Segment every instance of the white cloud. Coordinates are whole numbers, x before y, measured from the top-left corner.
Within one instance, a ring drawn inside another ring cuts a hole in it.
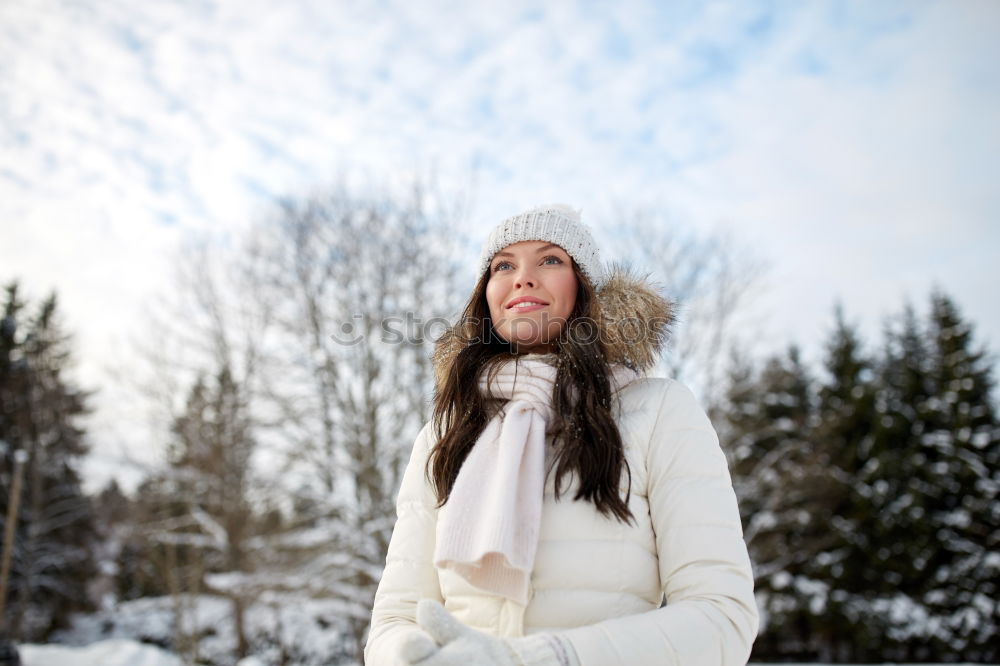
[[[922,300],[933,280],[952,292],[995,345],[1000,341],[1000,318],[989,289],[999,275],[992,255],[998,245],[996,173],[1000,172],[1000,45],[1000,10],[994,2],[809,3],[772,8],[748,3],[693,4],[629,2],[614,7],[560,2],[539,10],[535,3],[389,3],[386,7],[344,2],[72,3],[51,0],[0,6],[0,278],[22,276],[31,290],[57,288],[80,340],[81,372],[88,382],[100,385],[111,339],[117,352],[149,294],[167,286],[171,251],[193,230],[240,230],[276,194],[305,192],[347,170],[389,180],[433,166],[445,184],[466,184],[471,165],[478,164],[475,229],[538,201],[567,200],[591,215],[621,203],[659,204],[699,228],[726,221],[775,266],[767,315],[775,334],[816,348],[836,296],[875,333],[880,315],[897,308],[903,294]],[[113,422],[114,407],[105,400],[99,418]]]

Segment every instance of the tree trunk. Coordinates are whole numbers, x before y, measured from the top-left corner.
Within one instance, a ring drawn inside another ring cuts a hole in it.
[[[237,643],[236,650],[236,655],[238,659],[242,659],[248,655],[249,648],[245,628],[245,609],[243,601],[237,593],[231,597],[233,612],[234,625]]]

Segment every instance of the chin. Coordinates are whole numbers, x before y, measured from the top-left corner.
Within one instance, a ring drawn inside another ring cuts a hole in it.
[[[534,341],[532,342],[516,342],[514,343],[517,353],[521,354],[536,353],[547,353],[555,351],[555,345],[551,343]]]

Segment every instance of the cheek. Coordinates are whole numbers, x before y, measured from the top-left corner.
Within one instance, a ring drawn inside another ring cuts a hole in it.
[[[487,284],[486,293],[486,298],[491,317],[495,321],[499,318],[505,292],[499,280],[492,280]]]
[[[554,295],[556,295],[562,305],[560,314],[567,317],[572,311],[575,305],[577,289],[577,280],[574,273],[569,272],[564,276],[560,276],[558,280],[553,286]]]

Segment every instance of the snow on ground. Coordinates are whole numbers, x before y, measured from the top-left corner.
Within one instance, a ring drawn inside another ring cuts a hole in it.
[[[74,647],[55,645],[20,645],[19,650],[22,658],[23,666],[122,666],[181,666],[182,662],[179,657],[156,647],[125,639],[111,639],[94,643],[84,647]],[[264,662],[254,657],[249,657],[237,663],[237,666],[264,666]],[[782,664],[779,666],[824,666],[817,664]],[[752,666],[769,666],[755,663]]]
[[[181,623],[184,635],[197,640],[199,656],[207,663],[229,666],[234,663],[237,642],[231,617],[231,601],[211,595],[182,596],[176,599],[169,597],[147,597],[121,603],[114,607],[96,613],[76,616],[69,627],[53,635],[52,640],[59,645],[81,647],[117,640],[131,641],[136,645],[152,645],[171,648],[177,637],[177,622]],[[241,666],[261,666],[283,662],[298,666],[322,666],[354,663],[344,642],[347,629],[344,625],[345,609],[342,603],[331,600],[318,600],[297,595],[285,596],[271,594],[260,597],[246,608],[245,625],[251,652],[260,660],[259,664],[248,662]],[[61,662],[67,664],[88,663],[74,660]]]
[[[126,639],[112,639],[94,643],[84,647],[75,647],[56,645],[39,645],[27,644],[19,646],[19,652],[24,666],[182,666],[182,661],[178,656],[153,646]],[[249,657],[237,663],[237,666],[264,666],[262,662],[253,657]]]
[[[182,662],[179,657],[156,647],[125,639],[113,639],[94,643],[85,647],[72,647],[56,645],[21,645],[19,650],[24,666],[124,666],[181,666]]]

